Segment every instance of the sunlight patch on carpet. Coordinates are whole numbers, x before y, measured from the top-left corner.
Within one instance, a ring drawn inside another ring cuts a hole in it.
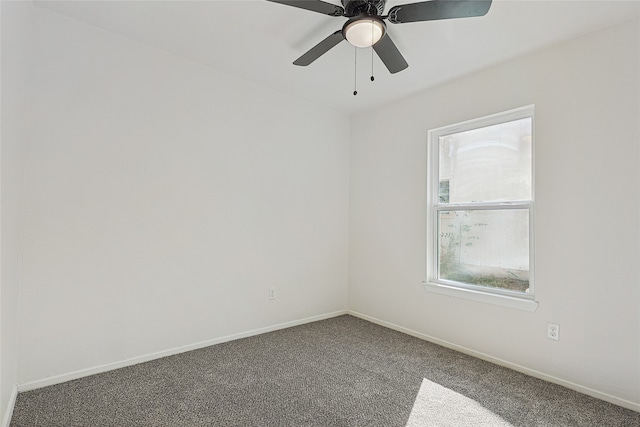
[[[431,381],[423,379],[406,427],[461,427],[470,426],[513,427],[513,425],[472,399]]]

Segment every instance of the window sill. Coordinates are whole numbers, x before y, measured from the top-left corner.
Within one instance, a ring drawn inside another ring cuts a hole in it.
[[[422,282],[425,290],[444,295],[456,297],[479,302],[492,304],[515,309],[531,312],[535,312],[538,306],[538,302],[530,299],[520,298],[494,294],[473,290],[462,289],[442,284]]]

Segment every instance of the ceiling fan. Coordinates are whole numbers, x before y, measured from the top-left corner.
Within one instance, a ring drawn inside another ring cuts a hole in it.
[[[296,1],[278,0],[266,0],[273,2],[295,7],[336,17],[345,17],[349,19],[341,29],[330,35],[296,60],[294,65],[307,66],[313,62],[343,40],[347,40],[352,45],[359,48],[372,47],[391,74],[407,69],[408,64],[388,34],[386,28],[385,20],[394,24],[468,17],[484,16],[491,6],[492,0],[433,0],[416,3],[395,6],[390,9],[387,15],[383,16],[386,0],[342,0],[343,7],[319,0],[300,0]]]

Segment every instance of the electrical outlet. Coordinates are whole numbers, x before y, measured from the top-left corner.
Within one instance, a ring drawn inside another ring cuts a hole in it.
[[[559,325],[550,323],[548,323],[547,332],[547,338],[558,341],[559,339]]]
[[[275,300],[276,298],[276,288],[274,287],[270,287],[268,291],[268,299],[271,300]]]

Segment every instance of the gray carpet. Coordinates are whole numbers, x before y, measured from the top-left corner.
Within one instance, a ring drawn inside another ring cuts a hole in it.
[[[73,426],[345,426],[476,426],[480,425],[531,426],[640,426],[640,414],[581,394],[376,325],[350,316],[335,318],[218,345],[41,389],[19,394],[10,427]]]

